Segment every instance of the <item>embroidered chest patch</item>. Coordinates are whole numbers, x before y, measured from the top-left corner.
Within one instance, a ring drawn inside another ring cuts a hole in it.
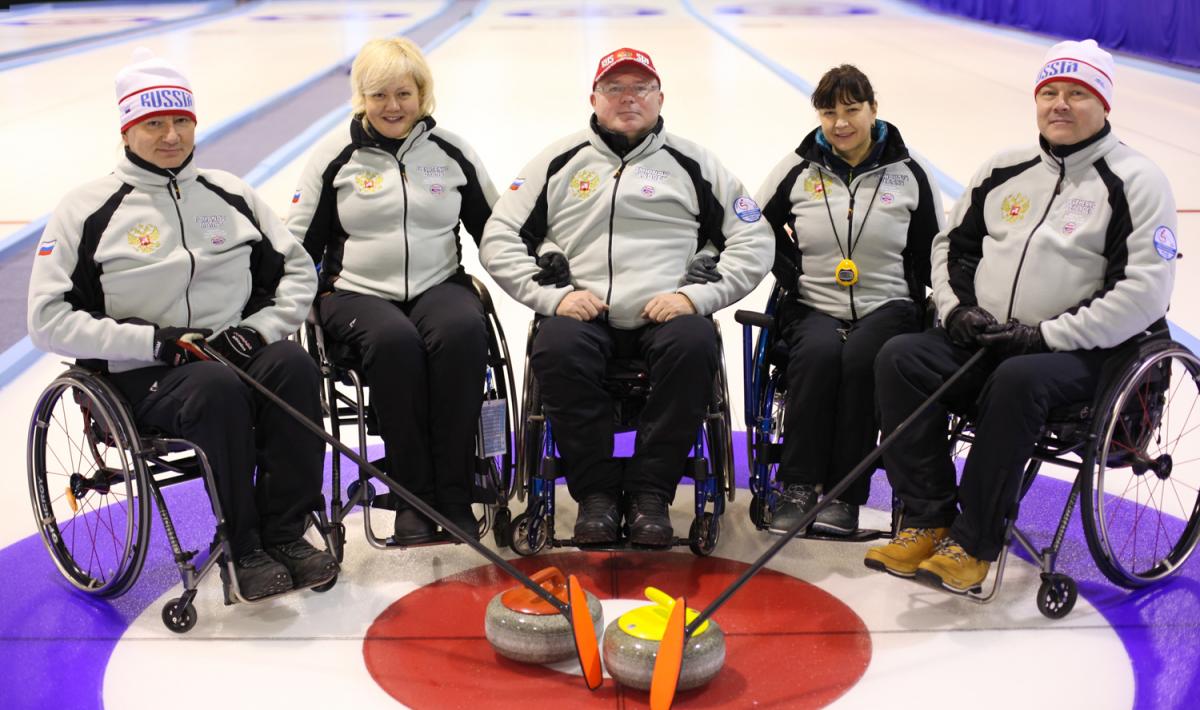
[[[364,172],[355,175],[354,179],[356,192],[363,195],[378,193],[383,187],[383,178],[379,173],[371,172]]]
[[[595,172],[585,169],[581,169],[574,174],[571,180],[569,187],[570,191],[578,198],[582,200],[587,198],[596,192],[599,186],[599,177]]]
[[[152,253],[161,247],[160,233],[158,228],[154,225],[148,224],[138,224],[127,233],[127,243],[140,253],[147,254]]]
[[[822,197],[832,184],[822,176],[810,176],[805,179],[803,187],[808,196],[813,199]]]
[[[1003,220],[1010,223],[1014,223],[1023,219],[1028,211],[1030,206],[1030,200],[1020,193],[1014,193],[1005,197],[1001,205],[1001,216]]]

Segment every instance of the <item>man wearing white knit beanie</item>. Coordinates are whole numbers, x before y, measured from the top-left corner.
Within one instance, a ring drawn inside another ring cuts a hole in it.
[[[160,168],[179,168],[188,158],[193,150],[196,119],[194,99],[189,82],[180,71],[145,48],[139,48],[134,54],[132,63],[118,72],[115,82],[123,141],[132,153],[145,159]]]
[[[260,398],[223,365],[209,360],[194,344],[197,337],[315,422],[321,422],[320,377],[311,356],[287,337],[302,324],[316,294],[316,277],[311,260],[268,205],[240,178],[224,171],[199,169],[194,162],[195,104],[187,78],[168,63],[141,49],[115,79],[125,153],[112,173],[69,192],[53,213],[39,243],[30,280],[27,327],[35,346],[78,359],[80,366],[99,373],[122,394],[140,431],[156,430],[190,441],[202,450],[214,476],[205,482],[221,521],[215,548],[228,599],[254,600],[327,583],[338,573],[337,559],[303,539],[310,512],[321,509],[324,444],[298,422]]]
[[[1177,252],[1175,203],[1166,177],[1149,159],[1119,141],[1107,119],[1114,95],[1114,63],[1111,55],[1090,40],[1059,42],[1046,53],[1033,85],[1039,145],[999,152],[973,176],[944,231],[935,237],[932,250],[933,297],[942,325],[918,334],[901,335],[884,346],[876,361],[876,383],[885,436],[981,347],[988,352],[965,376],[953,398],[958,407],[975,405],[974,440],[958,486],[946,444],[946,408],[942,403],[926,409],[882,457],[895,492],[904,507],[904,526],[891,544],[868,550],[864,564],[957,593],[977,593],[1005,543],[1006,515],[1016,509],[1023,472],[1052,408],[1089,403],[1103,388],[1100,371],[1110,357],[1128,357],[1146,337],[1168,337],[1165,315],[1173,287]]]

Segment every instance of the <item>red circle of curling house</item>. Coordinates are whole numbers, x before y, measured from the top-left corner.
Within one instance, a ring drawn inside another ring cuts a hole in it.
[[[516,663],[496,654],[483,635],[485,608],[491,597],[516,583],[495,566],[487,565],[439,580],[396,600],[372,624],[364,637],[363,654],[367,669],[382,689],[398,701],[413,708],[603,708],[647,708],[647,693],[621,687],[608,677],[599,691],[589,692],[580,677],[541,666]],[[746,707],[759,702],[768,707],[821,707],[835,700],[859,682],[871,659],[871,640],[863,620],[834,596],[800,579],[764,569],[719,610],[715,617],[726,633],[726,665],[706,687],[677,695],[679,707]],[[689,607],[702,608],[748,567],[744,562],[680,554],[622,554],[602,552],[572,552],[511,561],[527,574],[552,565],[578,576],[585,589],[602,599],[642,599],[645,586],[656,586],[674,596],[686,595]]]

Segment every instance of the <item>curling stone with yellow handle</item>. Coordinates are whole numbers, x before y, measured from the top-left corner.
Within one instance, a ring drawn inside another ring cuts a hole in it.
[[[574,636],[569,622],[557,609],[526,587],[517,586],[494,596],[488,604],[485,619],[485,636],[497,653],[516,661],[539,664],[559,662],[576,656]],[[565,603],[568,599],[566,578],[557,567],[548,567],[531,575],[531,579],[552,595]],[[599,600],[593,595],[585,592],[589,612],[597,636],[603,626],[603,613]]]
[[[608,673],[624,686],[649,690],[659,646],[669,617],[675,602],[670,596],[653,587],[646,587],[645,596],[655,603],[629,611],[610,623],[605,631],[603,642],[603,659]],[[723,632],[713,620],[706,620],[685,643],[682,663],[677,689],[684,690],[699,687],[710,681],[722,668],[725,658],[725,641]],[[685,618],[689,623],[699,615],[695,609],[687,608]]]

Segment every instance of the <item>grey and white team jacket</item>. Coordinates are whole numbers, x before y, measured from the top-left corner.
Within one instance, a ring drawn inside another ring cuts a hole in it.
[[[951,227],[935,238],[933,256],[934,298],[943,320],[957,304],[980,305],[1001,321],[1013,319],[1025,324],[1040,324],[1042,335],[1052,351],[1114,347],[1148,327],[1166,314],[1175,276],[1177,214],[1171,188],[1162,172],[1144,156],[1119,142],[1107,124],[1091,141],[1053,151],[1043,140],[1039,148],[1005,151],[993,157],[974,177],[952,215]]]
[[[831,165],[832,154],[818,144],[820,128],[814,130],[770,172],[758,194],[763,213],[775,232],[776,254],[773,271],[780,285],[804,304],[838,319],[857,320],[890,301],[909,298],[919,305],[925,301],[925,287],[930,284],[930,244],[944,223],[940,191],[929,179],[930,171],[909,153],[897,128],[878,120],[879,142],[864,164],[851,170],[843,179]],[[859,271],[858,283],[843,287],[835,281],[835,271],[843,258],[853,260]]]
[[[300,327],[315,295],[316,276],[310,260],[279,219],[248,185],[225,171],[196,169],[191,158],[176,171],[162,170],[128,153],[112,174],[72,190],[55,209],[39,243],[30,281],[27,326],[32,342],[41,349],[80,359],[98,360],[95,365],[117,373],[157,363],[152,356],[154,326],[209,328],[216,333],[236,324],[253,328],[269,343],[283,338]]]
[[[405,302],[462,271],[458,230],[460,221],[478,242],[496,199],[496,190],[474,151],[459,137],[436,126],[432,116],[417,122],[405,140],[390,140],[371,135],[357,118],[351,120],[347,130],[325,140],[316,150],[305,168],[286,223],[314,260],[321,264],[319,291],[344,290]]]
[[[705,149],[663,131],[661,118],[657,126],[622,158],[606,144],[593,126],[552,144],[525,167],[499,201],[486,228],[480,250],[482,264],[511,296],[541,314],[553,314],[562,298],[575,289],[588,290],[609,304],[608,323],[620,329],[635,329],[648,323],[640,314],[651,297],[661,293],[685,293],[701,315],[710,314],[748,294],[766,274],[772,262],[772,239],[758,208],[738,180]],[[536,256],[552,249],[564,253],[570,264],[572,286],[539,286],[532,278],[537,271]],[[724,279],[710,284],[683,284],[688,263],[706,243],[720,251],[719,271]]]

